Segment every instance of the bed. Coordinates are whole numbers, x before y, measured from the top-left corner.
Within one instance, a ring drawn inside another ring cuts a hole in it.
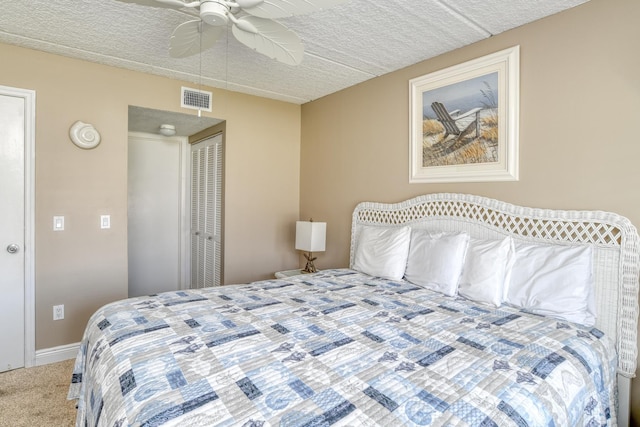
[[[531,209],[477,196],[458,194],[429,194],[396,204],[361,202],[352,213],[350,267],[250,284],[177,291],[119,301],[102,307],[89,320],[76,361],[68,398],[78,400],[77,426],[193,426],[458,425],[462,426],[629,425],[629,384],[636,371],[637,343],[639,238],[636,230],[625,217],[605,212]]]

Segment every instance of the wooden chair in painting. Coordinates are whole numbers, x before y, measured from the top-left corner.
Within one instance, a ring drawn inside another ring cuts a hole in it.
[[[445,129],[444,141],[449,135],[455,135],[457,140],[458,139],[470,132],[475,126],[476,138],[479,137],[479,113],[482,108],[475,108],[460,115],[460,110],[456,110],[448,112],[442,103],[438,102],[434,102],[430,105],[436,114],[438,119],[442,124]]]

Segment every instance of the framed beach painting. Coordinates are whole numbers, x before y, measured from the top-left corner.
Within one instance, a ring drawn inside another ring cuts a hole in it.
[[[519,45],[483,57],[409,80],[410,98],[410,183],[505,181],[518,181],[518,129],[519,107]]]

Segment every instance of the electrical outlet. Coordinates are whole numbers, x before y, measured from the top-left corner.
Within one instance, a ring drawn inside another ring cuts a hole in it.
[[[57,306],[53,306],[53,320],[60,320],[64,319],[64,305],[55,305]]]

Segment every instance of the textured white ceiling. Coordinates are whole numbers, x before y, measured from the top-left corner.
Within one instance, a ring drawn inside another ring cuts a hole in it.
[[[303,64],[296,66],[282,64],[255,52],[236,41],[229,31],[213,48],[198,56],[179,59],[171,58],[168,53],[169,36],[177,25],[193,18],[191,14],[171,9],[146,7],[114,0],[0,0],[0,42],[12,44],[101,63],[299,104],[313,100],[377,76],[385,74],[583,3],[588,0],[350,0],[338,6],[315,13],[278,20],[299,35],[306,48]]]

